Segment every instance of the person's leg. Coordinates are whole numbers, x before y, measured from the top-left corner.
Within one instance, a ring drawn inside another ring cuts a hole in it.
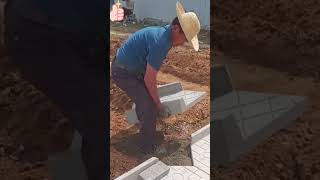
[[[133,75],[130,74],[124,70],[117,68],[112,64],[112,78],[117,86],[125,92],[132,100],[136,105],[136,112],[139,120],[141,124],[140,132],[141,138],[141,144],[144,151],[148,152],[152,150],[152,148],[155,143],[156,125],[156,121],[157,111],[156,106],[148,92],[145,86],[143,79],[139,79]]]
[[[87,168],[87,173],[90,179],[97,180],[104,179],[108,179],[107,160],[107,130],[106,126],[107,120],[106,109],[105,105],[106,101],[107,84],[105,79],[108,75],[102,73],[108,64],[104,63],[103,50],[96,55],[90,56],[88,51],[93,45],[100,46],[93,43],[89,46],[87,41],[81,42],[69,35],[51,29],[44,25],[37,24],[10,14],[6,21],[7,25],[6,31],[8,36],[7,43],[9,49],[10,57],[18,66],[22,72],[23,77],[34,85],[38,89],[45,93],[55,104],[57,104],[70,119],[73,125],[79,132],[84,140],[83,151],[84,162]],[[79,113],[82,118],[72,118],[74,113]],[[74,46],[78,44],[82,49]]]

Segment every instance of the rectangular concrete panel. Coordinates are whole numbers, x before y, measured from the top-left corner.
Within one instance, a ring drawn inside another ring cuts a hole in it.
[[[169,175],[167,175],[160,180],[209,180],[210,178],[210,176],[206,173],[196,167],[192,166],[170,166],[170,170],[168,174]]]
[[[174,94],[183,90],[181,83],[177,82],[172,82],[174,83],[171,83],[163,85],[159,85],[158,88],[157,87],[159,97],[168,96],[166,95]]]
[[[168,174],[170,169],[167,165],[160,161],[158,161],[158,162],[145,170],[139,174],[139,180],[159,180]]]
[[[212,98],[211,101],[210,106],[211,108],[213,113],[227,110],[231,110],[239,106],[239,102],[238,95],[236,91],[234,91],[230,93],[219,97],[213,100]]]
[[[191,144],[193,144],[206,137],[209,137],[210,133],[210,124],[209,124],[205,126],[199,130],[191,134]]]
[[[159,159],[155,157],[152,157],[129,171],[114,180],[138,180],[139,174],[150,167],[160,161],[159,160]]]
[[[172,84],[164,85],[160,86],[158,90],[159,96],[160,94],[160,99],[161,103],[169,109],[171,115],[182,113],[189,109],[204,98],[206,94],[206,92],[201,92],[185,90],[182,90],[182,87],[180,83],[170,83]],[[130,124],[134,124],[139,122],[136,113],[135,108],[135,104],[133,104],[132,109],[128,111],[125,112],[127,119]]]
[[[265,113],[270,112],[270,108],[268,102],[264,101],[260,101],[262,102],[255,103],[244,105],[241,108],[241,112],[243,116],[244,119],[251,118],[251,117],[259,115]]]
[[[210,173],[210,124],[202,128],[196,132],[192,134],[191,139],[191,153],[193,165],[209,175]]]
[[[211,118],[215,140],[214,141],[213,158],[217,164],[224,163],[238,158],[243,153],[247,152],[256,145],[264,140],[280,129],[286,127],[288,123],[298,118],[303,113],[305,101],[303,98],[295,96],[286,96],[275,94],[266,94],[253,92],[251,97],[249,92],[234,91],[231,93],[216,99],[210,104],[215,104],[211,110],[213,112]],[[239,104],[235,104],[236,101]],[[248,100],[243,100],[247,98]]]
[[[271,111],[275,111],[285,109],[287,109],[294,106],[295,104],[293,100],[292,102],[292,98],[288,96],[278,96],[278,97],[270,99],[269,102],[271,107]]]
[[[80,135],[77,131],[75,131],[73,140],[72,144],[69,149],[68,148],[65,152],[54,154],[56,155],[50,155],[48,159],[48,167],[50,176],[52,180],[60,180],[71,179],[86,180],[88,179],[86,174],[84,165],[82,161],[81,149],[82,139]]]
[[[259,116],[247,119],[246,118],[243,122],[245,134],[244,132],[244,138],[254,135],[256,133],[264,127],[265,127],[269,124],[272,123],[273,120],[275,120],[272,115],[273,114],[264,114]]]
[[[246,104],[250,104],[257,103],[263,101],[264,101],[269,98],[271,98],[275,96],[279,96],[280,95],[273,94],[269,94],[261,93],[246,91],[237,91],[235,92],[239,94],[238,95],[240,100],[240,104],[244,105]]]
[[[233,159],[235,159],[244,148],[245,144],[244,143],[244,139],[243,137],[240,129],[236,122],[235,117],[234,119],[233,115],[229,115],[229,116],[223,119],[218,119],[214,118],[214,119],[211,123],[212,133],[213,133],[212,137],[214,138],[213,142],[213,149],[211,150],[213,162],[215,164],[223,164]]]
[[[225,95],[230,93],[234,90],[230,76],[226,65],[215,65],[210,68],[211,84],[210,83],[211,91],[211,99],[213,99],[213,100],[217,98]]]

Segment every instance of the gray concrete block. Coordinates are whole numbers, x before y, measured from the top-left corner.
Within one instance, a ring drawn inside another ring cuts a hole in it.
[[[238,96],[237,91],[233,91],[233,92],[227,94],[216,98],[213,101],[212,97],[210,100],[211,100],[210,106],[213,113],[218,112],[229,110],[233,110],[235,108],[239,106],[239,100]]]
[[[262,102],[255,103],[244,105],[241,108],[241,112],[243,119],[247,119],[252,117],[255,116],[266,113],[270,112],[270,107],[268,102],[266,101],[260,101]]]
[[[139,123],[139,122],[136,111],[135,112],[135,108],[134,106],[131,110],[127,111],[125,111],[125,112],[127,119],[128,123],[130,124],[134,124]]]
[[[210,128],[210,124],[192,134],[191,141],[191,153],[193,165],[199,169],[207,173],[208,174],[210,174]]]
[[[269,102],[271,107],[271,111],[275,111],[285,109],[287,109],[294,106],[295,104],[295,103],[290,96],[279,96],[277,97],[276,97],[269,99]]]
[[[275,120],[272,115],[271,113],[267,113],[269,114],[265,114],[255,117],[243,120],[244,129],[244,133],[243,137],[245,138],[249,136],[251,136],[258,132],[261,129],[271,123]]]
[[[169,109],[169,110],[172,116],[173,115],[178,114],[182,112],[186,109],[186,106],[184,100],[181,98],[177,99],[173,99],[169,100],[171,99],[166,100],[166,101],[161,99],[161,104]]]
[[[50,177],[53,180],[78,179],[76,180],[87,180],[87,176],[85,172],[85,168],[83,163],[82,160],[81,149],[82,139],[80,135],[79,135],[76,130],[75,132],[72,144],[69,149],[63,152],[52,155],[49,156],[47,164],[48,166]]]
[[[210,124],[209,124],[205,126],[199,130],[191,134],[191,144],[193,144],[197,142],[203,138],[209,135],[210,135]]]
[[[210,69],[211,84],[210,85],[212,94],[211,97],[212,99],[216,99],[217,98],[225,95],[231,93],[234,89],[228,68],[227,69],[227,65],[213,65]]]
[[[139,174],[139,180],[159,180],[168,174],[170,169],[167,165],[160,161],[159,161],[153,165],[145,170]]]
[[[166,95],[174,94],[183,90],[181,83],[177,82],[175,82],[171,83],[162,85],[159,85],[157,88],[159,97],[168,96]]]
[[[150,167],[160,161],[159,160],[159,159],[155,157],[152,157],[129,171],[115,179],[116,180],[138,180],[139,178],[139,174]]]
[[[170,170],[168,174],[169,175],[167,175],[160,180],[208,180],[210,179],[210,175],[201,170],[194,166],[170,166]]]
[[[236,91],[238,94],[240,101],[239,103],[243,105],[248,104],[258,103],[259,102],[264,101],[269,98],[271,98],[275,96],[280,96],[276,94],[267,93],[269,94],[263,93],[254,92],[246,91]]]
[[[211,106],[213,114],[211,118],[214,135],[214,141],[213,158],[216,163],[223,163],[237,159],[242,154],[249,151],[253,147],[267,138],[280,129],[285,127],[303,113],[305,101],[303,98],[294,96],[285,96],[274,94],[253,93],[252,97],[249,92],[236,92],[234,92],[218,98],[211,104],[215,104],[215,106]],[[237,97],[237,101],[231,99]],[[228,105],[228,102],[233,105]],[[238,104],[233,103],[238,101]],[[247,98],[251,100],[244,100]],[[221,105],[218,104],[222,101]],[[233,95],[237,93],[237,96]]]
[[[181,113],[182,113],[189,109],[204,98],[206,94],[206,92],[200,92],[194,91],[182,90],[182,87],[180,83],[170,83],[172,84],[164,85],[160,86],[158,90],[159,94],[161,95],[160,98],[161,103],[168,108],[172,116],[173,115]],[[135,104],[133,104],[132,109],[128,111],[125,112],[127,119],[130,124],[134,124],[139,122],[135,109]]]

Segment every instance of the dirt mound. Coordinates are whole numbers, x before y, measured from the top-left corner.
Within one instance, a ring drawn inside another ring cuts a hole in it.
[[[185,47],[176,47],[171,49],[161,69],[162,72],[168,73],[189,81],[192,82],[204,85],[210,85],[210,49],[204,49],[196,53],[193,49]]]
[[[318,61],[320,54],[320,20],[320,2],[316,0],[305,1],[301,0],[265,1],[261,0],[243,1],[229,0],[213,1],[212,6],[213,10],[211,11],[212,17],[212,41],[218,49],[229,55],[240,57],[245,60],[251,62],[264,65],[295,74],[319,77],[319,73],[320,61]]]
[[[48,176],[46,167],[44,163],[47,159],[48,154],[66,149],[71,142],[72,134],[71,126],[69,122],[51,102],[40,92],[27,82],[21,79],[19,73],[11,67],[11,71],[6,72],[0,71],[0,78],[0,126],[0,172],[11,172],[13,173],[0,174],[0,179],[21,179],[21,177],[29,177],[42,179]],[[1,61],[1,67],[8,70],[10,68],[5,68],[7,64]]]
[[[192,48],[184,46],[182,47],[173,47],[169,52],[160,70],[165,73],[171,74],[182,79],[195,83],[203,85],[210,85],[210,48],[202,48],[199,52],[195,52]],[[125,37],[118,37],[120,36],[111,35],[110,40],[110,61],[112,61],[116,51],[126,39]]]

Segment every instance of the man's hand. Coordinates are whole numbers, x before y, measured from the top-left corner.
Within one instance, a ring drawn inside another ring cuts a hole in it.
[[[122,21],[124,18],[124,12],[123,8],[120,8],[119,3],[118,5],[117,3],[112,6],[112,11],[110,13],[110,20],[113,21]]]
[[[158,117],[162,119],[164,118],[168,118],[171,114],[171,112],[169,108],[166,106],[162,105],[161,104],[160,109],[158,113]]]
[[[161,105],[159,96],[158,95],[156,79],[157,79],[157,70],[156,70],[149,64],[147,64],[146,72],[145,75],[144,80],[145,84],[150,96],[151,96],[154,102],[158,109],[159,111],[160,109],[160,105]]]

